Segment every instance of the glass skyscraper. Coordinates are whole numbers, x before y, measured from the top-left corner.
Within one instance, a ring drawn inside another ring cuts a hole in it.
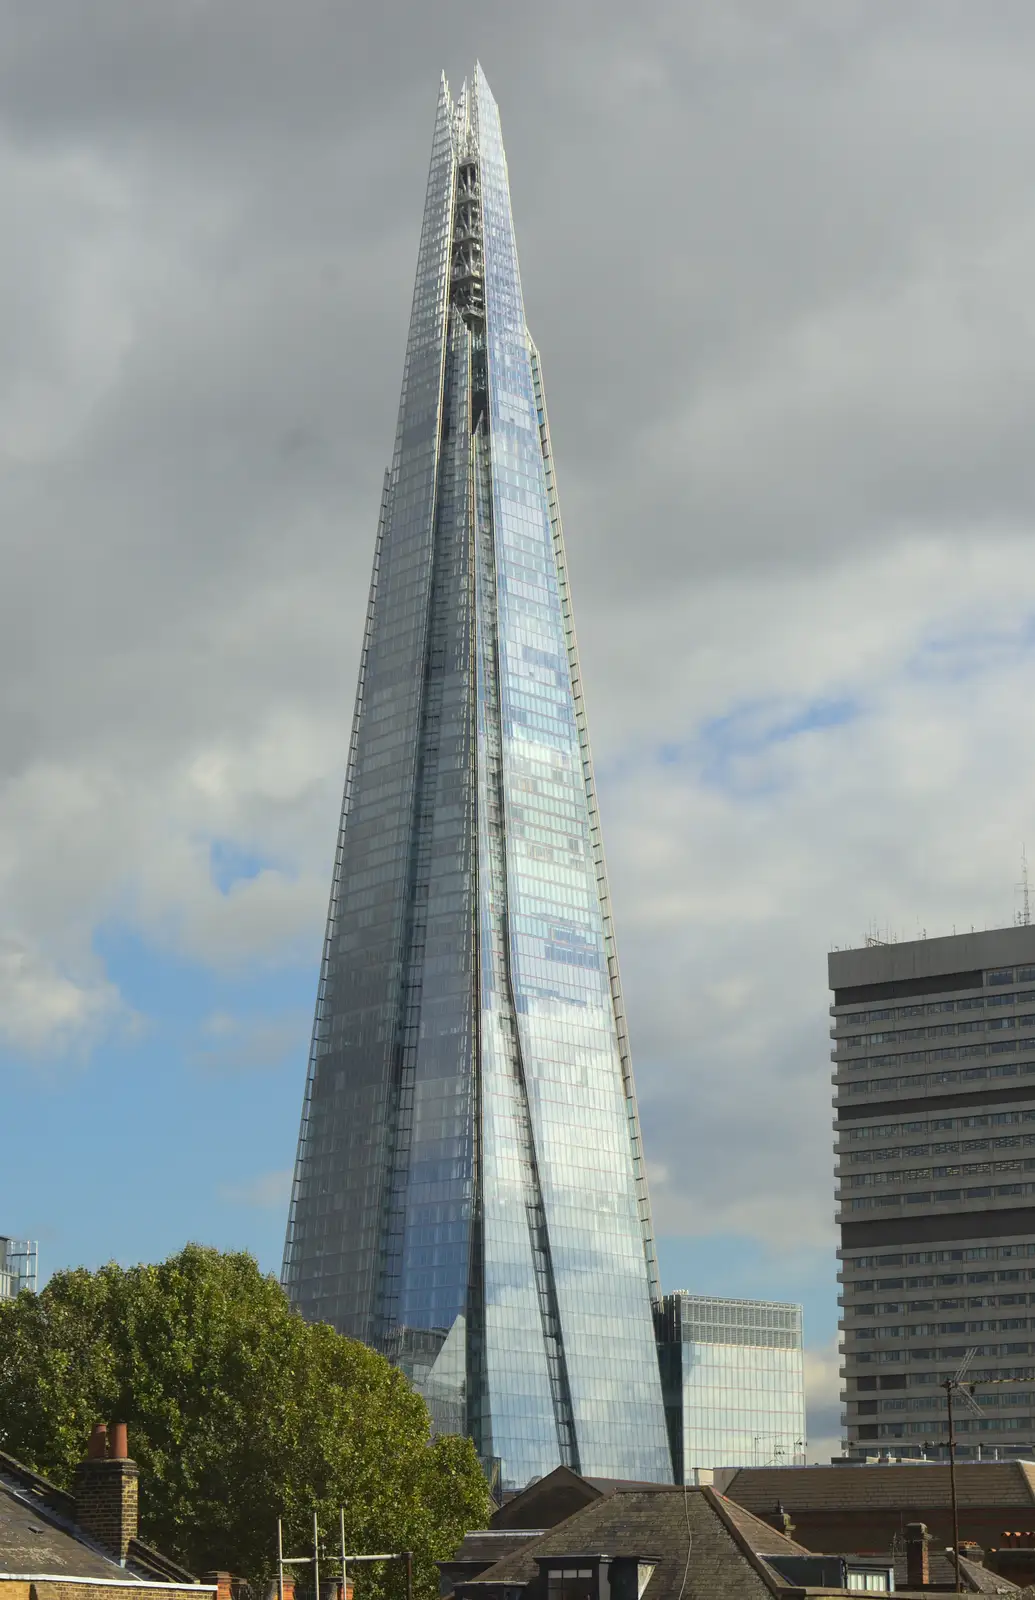
[[[699,1470],[723,1467],[805,1464],[805,1403],[802,1306],[794,1304],[700,1296],[679,1292],[665,1297],[656,1315],[666,1408],[677,1481],[693,1483]]]
[[[386,471],[285,1252],[283,1283],[301,1311],[381,1349],[416,1382],[441,1430],[466,1431],[512,1486],[563,1463],[587,1474],[672,1481],[650,1303],[658,1291],[650,1217],[538,354],[526,328],[498,111],[480,67],[455,104],[443,79],[438,105],[394,454]]]

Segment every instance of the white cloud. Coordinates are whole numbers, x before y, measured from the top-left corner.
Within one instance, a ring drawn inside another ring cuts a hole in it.
[[[292,1180],[291,1170],[281,1170],[261,1174],[243,1183],[220,1186],[218,1193],[221,1199],[230,1203],[252,1208],[286,1211]]]
[[[333,805],[339,780],[341,729],[328,725],[320,742],[310,718],[281,714],[258,722],[251,734],[209,742],[185,761],[174,740],[165,755],[135,748],[132,737],[68,760],[28,763],[0,793],[0,893],[11,938],[43,941],[60,963],[86,964],[93,930],[107,918],[125,922],[153,943],[219,967],[315,954],[319,947],[318,925],[327,899],[326,861],[333,847]],[[258,869],[221,890],[210,867],[211,844],[229,839],[261,858]],[[315,810],[324,823],[318,832],[309,825]]]
[[[841,1455],[839,1353],[837,1345],[833,1344],[825,1349],[805,1350],[805,1376],[808,1438],[807,1458],[809,1462],[827,1463],[832,1457]]]
[[[94,1043],[116,1023],[128,1024],[129,1018],[114,986],[97,973],[74,978],[56,969],[41,952],[7,938],[0,938],[0,1038],[9,1050],[25,1052],[33,1057],[69,1054],[74,1058],[83,1058]]]
[[[639,659],[640,679],[654,675],[659,695],[645,693],[635,733],[620,696],[606,699],[602,802],[647,1149],[658,1170],[651,1189],[660,1232],[746,1232],[785,1250],[799,1243],[834,1245],[826,950],[855,941],[875,924],[908,938],[1012,921],[1022,841],[1032,837],[1035,748],[1022,735],[1035,685],[1035,651],[1026,614],[1035,589],[1035,549],[992,535],[981,545],[948,552],[929,541],[769,591],[770,605],[745,581],[742,607],[709,618],[702,598],[687,601],[691,625],[663,660],[685,658],[688,719],[680,724],[661,663]],[[698,668],[715,632],[723,634],[731,669],[711,683]],[[589,683],[595,649],[584,652]]]
[[[193,1064],[207,1071],[222,1074],[250,1073],[275,1068],[294,1055],[298,1060],[301,1073],[309,1019],[296,1014],[271,1017],[242,1017],[220,1012],[206,1018],[200,1029],[200,1037],[192,1056]]]

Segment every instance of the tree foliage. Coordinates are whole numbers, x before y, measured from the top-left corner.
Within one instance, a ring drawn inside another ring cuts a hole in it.
[[[309,1325],[292,1309],[275,1279],[261,1275],[254,1258],[191,1245],[159,1265],[61,1272],[37,1295],[25,1293],[0,1308],[0,1438],[4,1450],[68,1487],[96,1420],[126,1420],[131,1454],[141,1467],[141,1537],[198,1572],[225,1567],[264,1586],[275,1561],[277,1517],[284,1518],[285,1538],[301,1554],[311,1545],[313,1510],[336,1550],[341,1505],[351,1553],[412,1549],[416,1593],[430,1600],[439,1590],[433,1560],[451,1555],[467,1529],[484,1524],[490,1510],[486,1486],[470,1441],[454,1437],[430,1438],[427,1408],[402,1375],[377,1353],[323,1325]],[[402,1592],[399,1573],[357,1568],[357,1600]]]

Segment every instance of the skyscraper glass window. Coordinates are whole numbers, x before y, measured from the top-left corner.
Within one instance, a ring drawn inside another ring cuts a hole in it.
[[[16,1239],[8,1236],[0,1236],[0,1300],[15,1298],[23,1290],[36,1291],[38,1279],[38,1252],[36,1242]]]
[[[805,1406],[802,1309],[800,1305],[702,1296],[681,1292],[665,1296],[656,1316],[668,1422],[677,1481],[692,1483],[698,1470],[730,1466],[795,1465],[805,1461]]]
[[[299,1309],[383,1350],[425,1394],[437,1428],[468,1432],[510,1485],[565,1464],[590,1474],[664,1481],[672,1478],[650,1308],[657,1271],[538,353],[526,328],[499,114],[480,67],[454,104],[444,79],[438,104],[394,455],[384,486],[285,1251],[283,1283]]]

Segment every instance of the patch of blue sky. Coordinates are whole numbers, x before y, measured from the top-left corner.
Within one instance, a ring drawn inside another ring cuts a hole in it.
[[[248,966],[217,968],[154,945],[130,927],[117,922],[107,922],[94,934],[93,947],[128,1006],[138,1013],[157,1022],[186,1021],[218,1010],[252,1015],[305,1005],[311,1008],[316,993],[319,947],[315,940],[310,957],[265,965],[259,970]]]
[[[258,877],[263,870],[282,869],[279,863],[270,860],[230,839],[212,839],[209,849],[209,875],[214,886],[226,896],[237,882],[250,880]]]
[[[784,766],[772,758],[798,738],[843,727],[863,714],[860,702],[855,697],[843,696],[790,705],[782,700],[755,700],[742,703],[724,714],[706,721],[694,738],[684,743],[666,743],[657,751],[660,764],[693,767],[704,784],[740,796],[757,796],[775,793],[787,784]]]
[[[802,1305],[805,1345],[816,1348],[827,1344],[837,1336],[837,1262],[832,1248],[776,1250],[753,1237],[734,1234],[718,1234],[700,1237],[662,1236],[656,1241],[663,1294],[682,1290],[701,1295],[797,1303]]]
[[[284,1173],[293,1163],[317,978],[317,956],[278,968],[224,973],[157,948],[125,926],[107,925],[95,938],[95,949],[140,1026],[115,1026],[85,1059],[81,1049],[44,1062],[12,1053],[0,1057],[5,1086],[6,1196],[2,1225],[40,1240],[42,1275],[66,1266],[159,1259],[190,1240],[253,1252],[265,1270],[278,1272],[287,1209],[243,1200],[266,1175]]]
[[[967,627],[955,632],[942,632],[926,638],[906,663],[906,675],[913,679],[958,682],[973,680],[1023,661],[1035,652],[1035,616],[1029,616],[1006,627]]]

